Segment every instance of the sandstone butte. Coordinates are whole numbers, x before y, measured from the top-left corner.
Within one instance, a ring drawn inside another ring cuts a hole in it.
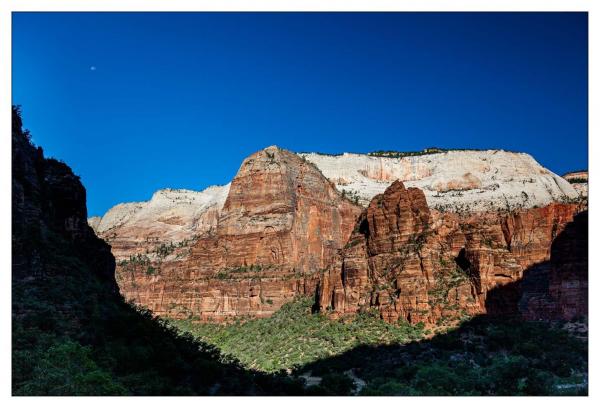
[[[120,261],[117,267],[117,281],[125,298],[150,309],[156,314],[176,318],[195,317],[202,320],[220,320],[240,315],[257,317],[270,315],[297,294],[314,294],[317,278],[347,241],[361,208],[343,197],[316,167],[290,152],[270,146],[245,159],[230,186],[226,199],[213,228],[203,232],[191,242],[161,245],[149,251]],[[113,240],[117,254],[126,252],[124,240]]]
[[[200,193],[187,190],[159,190],[149,202],[119,204],[102,217],[88,220],[99,236],[109,242],[118,263],[116,276],[123,296],[165,317],[221,320],[240,315],[255,317],[268,316],[297,294],[313,294],[318,284],[317,307],[338,316],[374,306],[385,319],[427,323],[490,311],[515,312],[518,297],[523,316],[525,299],[531,304],[529,317],[556,315],[556,301],[549,300],[550,254],[553,240],[582,207],[571,203],[579,195],[568,182],[543,168],[530,155],[500,151],[471,151],[447,152],[399,159],[354,155],[328,156],[313,154],[298,155],[272,146],[246,158],[231,185],[212,187]],[[542,277],[538,285],[522,284],[529,275]],[[370,203],[355,225],[362,208],[348,201]],[[581,290],[571,288],[563,293],[583,293],[584,278],[579,278]],[[399,187],[398,178],[421,189]],[[535,288],[539,292],[524,294],[520,286]],[[528,273],[539,262],[539,272]],[[502,297],[496,289],[507,286]],[[586,306],[576,302],[577,313]],[[393,201],[400,203],[395,213]],[[558,293],[556,278],[552,287]]]
[[[336,315],[352,314],[374,306],[386,321],[406,320],[411,323],[440,324],[472,315],[484,313],[521,316],[530,319],[563,318],[568,319],[587,314],[587,214],[578,204],[552,203],[544,207],[503,212],[499,211],[467,214],[443,213],[429,209],[422,189],[406,187],[397,180],[382,194],[375,197],[361,215],[349,240],[334,263],[323,273],[317,290],[318,308]]]

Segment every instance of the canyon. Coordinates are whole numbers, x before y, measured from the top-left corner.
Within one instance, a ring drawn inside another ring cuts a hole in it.
[[[41,148],[33,146],[22,127],[18,109],[13,109],[12,259],[13,387],[14,395],[216,395],[313,395],[339,392],[322,377],[318,386],[301,380],[320,365],[352,375],[366,388],[376,387],[384,369],[387,382],[410,353],[411,365],[422,363],[425,370],[441,362],[426,362],[426,353],[454,347],[450,360],[473,340],[473,330],[486,342],[475,358],[492,355],[499,335],[505,347],[508,332],[524,347],[509,351],[520,356],[531,351],[530,344],[544,353],[541,366],[553,375],[584,377],[576,387],[587,385],[585,345],[577,339],[549,327],[541,332],[526,322],[470,319],[477,315],[519,317],[523,320],[569,320],[587,316],[588,229],[586,200],[564,200],[527,208],[480,211],[442,211],[430,207],[425,192],[395,180],[364,209],[355,198],[341,191],[311,162],[291,152],[272,146],[247,157],[231,184],[199,192],[161,189],[149,202],[119,205],[106,217],[87,219],[86,191],[77,175],[63,162],[45,157]],[[234,354],[224,355],[211,344],[180,332],[175,327],[194,333],[194,328],[211,329],[216,336],[230,336],[228,344],[240,346],[247,361],[241,366]],[[278,311],[269,319],[252,319],[237,325],[195,324],[198,320],[219,322],[240,317],[267,317]],[[492,394],[511,392],[511,388],[495,390],[496,372],[481,392]],[[94,234],[94,229],[105,232],[112,248]],[[156,315],[180,319],[177,323],[156,319]],[[537,344],[540,338],[551,339],[542,348]],[[554,381],[543,392],[555,393]],[[567,361],[566,366],[551,366],[557,360]],[[457,331],[443,331],[464,321]],[[572,321],[565,326],[580,327],[583,323]],[[480,373],[495,369],[491,362]],[[388,334],[399,344],[387,344]]]
[[[118,204],[101,217],[90,218],[88,222],[100,237],[110,244],[117,261],[116,277],[121,293],[128,300],[151,310],[156,315],[205,321],[221,321],[237,317],[267,317],[297,295],[316,295],[316,308],[336,317],[375,308],[385,320],[435,324],[484,313],[522,314],[532,319],[580,315],[587,306],[583,301],[569,307],[576,312],[558,312],[563,302],[544,298],[545,293],[525,293],[521,287],[562,287],[558,277],[550,284],[553,267],[539,268],[540,285],[520,285],[534,265],[551,263],[552,242],[586,205],[572,184],[541,166],[529,155],[498,150],[478,151],[444,151],[399,157],[347,154],[335,156],[312,153],[295,154],[272,145],[246,158],[230,185],[211,187],[201,192],[168,189],[157,191],[149,202]],[[585,294],[587,278],[579,274],[570,293]],[[503,297],[497,294],[501,287],[519,286]]]

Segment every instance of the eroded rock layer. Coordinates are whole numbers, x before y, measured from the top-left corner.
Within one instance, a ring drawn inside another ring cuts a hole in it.
[[[339,155],[326,155],[315,153],[306,153],[300,154],[316,165],[328,179],[335,183],[338,189],[366,206],[376,194],[381,194],[394,181],[399,180],[409,187],[415,187],[423,190],[430,207],[446,212],[465,212],[501,210],[511,210],[544,206],[556,201],[567,202],[577,199],[578,193],[570,183],[542,166],[529,154],[499,150],[462,150],[440,151],[436,148],[397,157],[383,157],[379,155],[346,153]]]
[[[98,235],[111,245],[113,253],[117,261],[122,261],[141,254],[152,256],[160,247],[171,246],[184,247],[198,236],[216,227],[217,221],[229,190],[229,184],[222,186],[213,186],[199,192],[180,189],[166,189],[155,192],[150,200],[145,202],[135,202],[119,204],[113,207],[103,217],[92,217],[88,219],[88,223]]]
[[[229,189],[227,197],[214,228],[184,245],[162,245],[150,251],[120,262],[117,269],[117,277],[121,291],[126,298],[150,309],[156,314],[179,318],[186,317],[220,320],[236,316],[267,316],[299,293],[314,293],[317,277],[329,264],[348,239],[361,208],[342,197],[332,184],[311,164],[292,153],[275,147],[269,147],[247,158],[242,164]]]
[[[582,294],[587,292],[587,246],[575,240],[581,238],[581,227],[575,232],[570,232],[574,217],[582,209],[576,204],[553,203],[544,207],[524,209],[510,212],[489,212],[461,214],[429,210],[423,190],[406,187],[397,180],[382,194],[375,197],[360,217],[348,242],[332,266],[322,274],[318,289],[318,307],[335,315],[355,313],[360,310],[375,307],[384,319],[391,321],[402,319],[415,323],[441,324],[447,320],[483,313],[506,314],[520,314],[531,319],[581,315],[587,308],[587,300],[582,300]],[[539,275],[534,281],[546,295],[544,308],[536,307],[522,300],[532,295],[524,293],[523,278],[533,273]],[[577,256],[570,256],[574,251],[563,251],[552,244],[564,240],[578,249]],[[585,254],[586,266],[580,260]]]

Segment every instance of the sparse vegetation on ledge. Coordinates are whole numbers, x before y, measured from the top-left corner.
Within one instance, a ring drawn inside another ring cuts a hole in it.
[[[462,148],[447,148],[429,147],[431,148],[426,148],[420,151],[386,151],[382,150],[374,151],[367,154],[370,156],[378,157],[397,158],[418,156],[441,153],[457,151],[468,151],[470,152],[494,150],[498,150],[510,152],[512,151],[501,149],[484,149]]]
[[[358,192],[354,190],[348,190],[342,189],[341,192],[342,197],[347,199],[351,201],[353,203],[357,205],[358,205],[361,198]]]

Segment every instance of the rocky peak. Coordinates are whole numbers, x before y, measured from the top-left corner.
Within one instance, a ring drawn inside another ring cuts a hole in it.
[[[327,266],[348,238],[361,209],[343,197],[319,171],[316,167],[293,153],[276,147],[269,147],[253,154],[244,160],[230,187],[213,229],[190,244],[190,254],[175,252],[150,266],[158,273],[150,275],[145,272],[149,269],[126,264],[119,268],[121,289],[125,296],[149,308],[157,313],[176,317],[194,315],[204,319],[220,319],[240,315],[263,316],[268,315],[299,293],[312,293],[318,272]],[[160,292],[160,302],[156,297]]]
[[[94,217],[88,219],[88,223],[100,237],[113,245],[113,252],[119,261],[150,251],[162,244],[177,244],[191,240],[195,237],[205,233],[216,227],[219,214],[225,201],[229,188],[229,184],[224,186],[212,186],[200,192],[182,189],[165,189],[156,191],[150,200],[145,202],[135,202],[119,204],[113,207],[103,216],[98,218]]]
[[[387,188],[383,194],[374,197],[366,211],[365,225],[360,226],[361,229],[369,228],[365,233],[370,252],[375,254],[393,250],[398,250],[417,234],[421,233],[428,227],[430,212],[423,191],[416,188],[410,188],[406,189],[403,183],[399,181],[395,181]]]

